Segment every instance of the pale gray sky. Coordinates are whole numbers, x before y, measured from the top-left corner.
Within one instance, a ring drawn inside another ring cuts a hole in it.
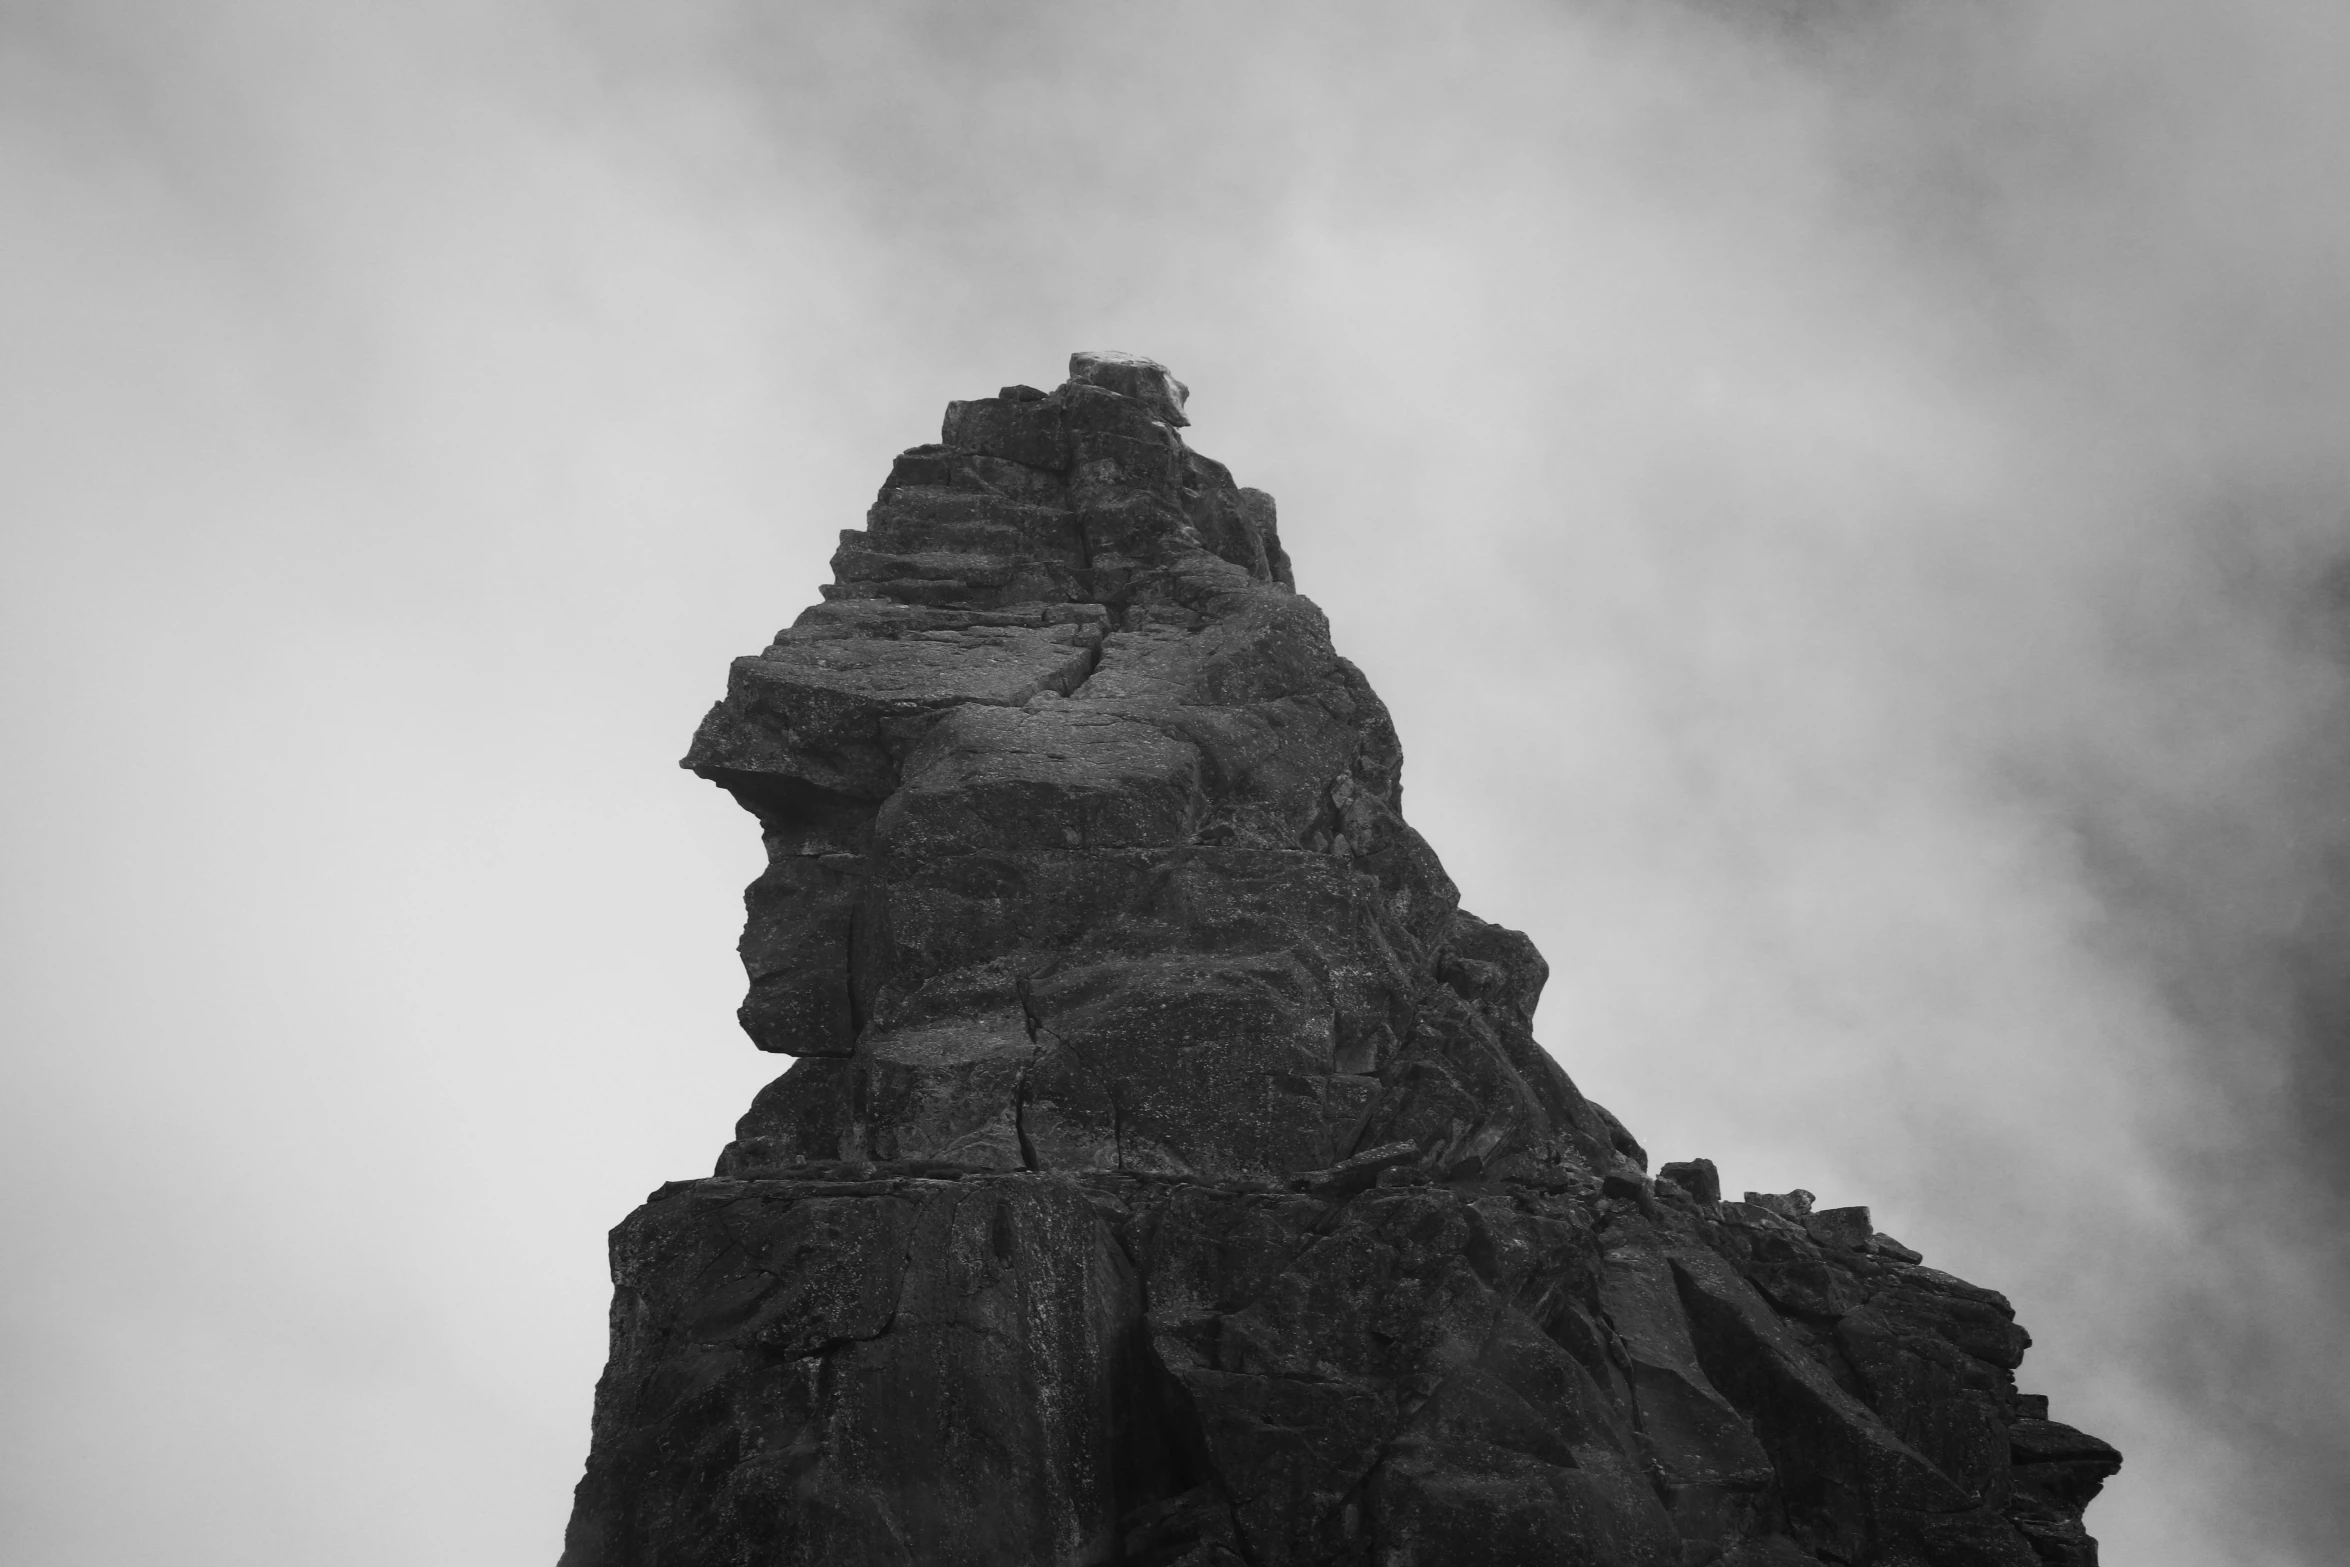
[[[1300,579],[1397,713],[1417,821],[1480,913],[1531,930],[1554,964],[1542,1037],[1662,1157],[1713,1156],[1733,1189],[1809,1186],[2014,1299],[2039,1340],[2023,1379],[2130,1456],[2090,1519],[2116,1565],[2317,1567],[2348,1531],[2342,1062],[2313,1029],[2331,953],[2350,971],[2350,707],[2339,615],[2350,528],[2350,135],[2337,79],[2350,22],[2323,0],[2212,3],[1072,5],[0,0],[0,606],[8,1093],[0,1099],[0,1556],[26,1567],[499,1567],[555,1555],[604,1347],[602,1232],[660,1179],[703,1173],[772,1061],[734,1032],[736,896],[760,861],[750,821],[672,765],[725,667],[805,605],[897,448],[931,438],[945,400],[1058,377],[1071,348],[1116,346],[1164,358],[1194,387],[1195,444],[1277,495]]]

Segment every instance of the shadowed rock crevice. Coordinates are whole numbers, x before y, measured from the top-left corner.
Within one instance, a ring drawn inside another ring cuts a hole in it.
[[[1808,1192],[1724,1198],[1707,1160],[1662,1166],[1533,1037],[1547,966],[1524,935],[1476,918],[1402,812],[1401,749],[1385,709],[1295,586],[1272,501],[1184,443],[1188,388],[1147,359],[1076,355],[1067,384],[950,404],[940,440],[899,455],[861,529],[844,533],[822,601],[734,668],[684,761],[758,818],[768,866],[745,894],[743,1027],[758,1047],[799,1058],[754,1099],[710,1179],[666,1185],[613,1233],[612,1348],[563,1560],[571,1567],[1126,1562],[1158,1567],[1424,1567],[1431,1563],[1994,1567],[2095,1562],[2080,1514],[2120,1459],[2015,1386],[2027,1337],[2003,1297],[1933,1270],[1854,1207],[1816,1211]]]

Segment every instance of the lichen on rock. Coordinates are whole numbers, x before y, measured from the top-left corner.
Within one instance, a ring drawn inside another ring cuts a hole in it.
[[[1081,352],[1066,384],[949,405],[940,441],[899,455],[862,529],[844,533],[822,601],[734,669],[684,761],[758,818],[769,866],[746,892],[744,1027],[759,1048],[800,1058],[754,1100],[711,1178],[666,1185],[613,1233],[612,1346],[563,1559],[567,1567],[1149,1563],[1153,1567],[1913,1564],[1983,1567],[2094,1563],[2081,1512],[2120,1459],[2015,1386],[2026,1336],[2003,1297],[1927,1267],[1855,1207],[1814,1212],[1808,1192],[1727,1202],[1707,1160],[1661,1168],[1531,1034],[1547,966],[1524,935],[1473,917],[1402,810],[1401,749],[1385,709],[1294,585],[1272,501],[1184,443],[1186,387],[1153,360]]]

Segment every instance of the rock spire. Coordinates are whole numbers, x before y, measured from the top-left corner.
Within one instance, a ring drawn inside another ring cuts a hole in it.
[[[1547,967],[1524,935],[1473,917],[1402,810],[1401,750],[1385,709],[1293,584],[1272,501],[1184,443],[1186,386],[1150,359],[1078,353],[1065,385],[949,404],[940,442],[902,452],[817,605],[733,670],[684,761],[758,818],[768,866],[746,893],[744,1030],[797,1063],[757,1096],[710,1178],[667,1184],[612,1233],[612,1341],[563,1567],[1140,1564],[1158,1567],[2090,1565],[2081,1511],[2120,1459],[2015,1385],[2027,1338],[2002,1296],[1928,1267],[1855,1208],[1815,1211],[1805,1192],[1725,1201],[1705,1160],[1648,1168],[1641,1145],[1536,1043],[1530,1028]]]

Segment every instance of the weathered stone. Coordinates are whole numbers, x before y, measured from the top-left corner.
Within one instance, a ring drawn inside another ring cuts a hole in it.
[[[970,1564],[1102,1560],[1116,1537],[1122,1468],[1153,1465],[1151,1409],[1130,1403],[1142,1388],[1138,1282],[1090,1206],[1065,1187],[1027,1181],[910,1185],[901,1193],[852,1197],[807,1194],[781,1183],[709,1183],[664,1193],[614,1235],[615,1354],[598,1397],[599,1440],[566,1541],[566,1563],[704,1562]]]
[[[1151,360],[1093,353],[1052,393],[1021,386],[949,407],[940,442],[901,452],[818,604],[735,669],[685,761],[758,816],[768,865],[746,894],[744,1027],[759,1047],[802,1057],[754,1099],[710,1179],[666,1186],[613,1234],[612,1348],[563,1560],[571,1567],[1127,1562],[1156,1567],[1427,1567],[1435,1562],[1613,1567],[1999,1567],[2095,1561],[2079,1515],[2120,1459],[2013,1386],[2027,1338],[2004,1297],[1925,1267],[1854,1207],[1815,1211],[1807,1191],[1726,1201],[1708,1160],[1662,1166],[1534,1038],[1547,967],[1526,936],[1475,918],[1401,809],[1401,750],[1384,708],[1294,585],[1271,501],[1183,443],[1185,388]]]
[[[1659,1168],[1658,1179],[1678,1186],[1695,1201],[1707,1204],[1719,1203],[1721,1196],[1719,1176],[1713,1161],[1701,1158],[1679,1162],[1668,1162]]]
[[[1599,1298],[1622,1347],[1642,1439],[1640,1449],[1681,1535],[1692,1548],[1718,1548],[1751,1532],[1759,1520],[1773,1477],[1769,1458],[1747,1423],[1705,1375],[1672,1275],[1670,1261],[1653,1229],[1621,1221],[1609,1224],[1610,1245]]]
[[[745,891],[747,922],[738,946],[751,986],[738,1014],[742,1026],[761,1050],[797,1055],[848,1055],[855,1044],[857,1021],[850,981],[850,948],[858,902],[867,875],[862,855],[800,852],[788,843],[771,845],[769,869]]]
[[[1914,1264],[1922,1261],[1922,1254],[1904,1245],[1893,1237],[1880,1232],[1871,1237],[1871,1250],[1898,1261]]]
[[[1749,1191],[1744,1194],[1745,1204],[1762,1208],[1786,1218],[1801,1222],[1812,1210],[1816,1198],[1807,1190],[1797,1189],[1788,1193],[1774,1194]]]
[[[1042,395],[1022,396],[1033,388],[1006,388],[997,398],[949,403],[941,432],[944,451],[984,455],[1049,473],[1060,473],[1069,465],[1069,452],[1063,407]]]
[[[1190,390],[1157,361],[1114,350],[1075,352],[1070,358],[1069,373],[1071,382],[1093,385],[1133,398],[1171,426],[1181,427],[1190,423],[1183,412]]]
[[[1864,1206],[1811,1211],[1804,1216],[1804,1229],[1813,1239],[1823,1245],[1855,1250],[1868,1246],[1873,1233],[1870,1220],[1870,1210]]]
[[[737,1125],[735,1141],[722,1152],[715,1173],[719,1177],[750,1177],[773,1170],[840,1161],[850,1140],[852,1064],[836,1057],[803,1060],[762,1090]]]
[[[2023,1533],[2042,1561],[2060,1567],[2096,1567],[2096,1547],[2082,1523],[2081,1513],[2121,1465],[2121,1455],[2101,1440],[2045,1418],[2045,1399],[2036,1399],[2008,1429],[2014,1493],[2007,1510],[2012,1523]]]

